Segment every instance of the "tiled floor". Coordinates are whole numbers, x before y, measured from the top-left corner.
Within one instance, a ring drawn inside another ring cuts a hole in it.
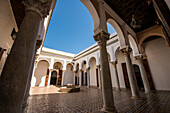
[[[34,95],[30,96],[28,100],[28,104],[27,113],[88,113],[97,111],[101,109],[103,104],[102,99],[101,90],[92,88],[87,89],[85,87],[81,89],[81,92],[73,93],[63,93]],[[160,91],[154,92],[151,94],[146,95],[142,92],[140,93],[141,97],[142,98],[138,100],[134,100],[130,98],[131,94],[130,95],[130,91],[124,91],[118,92],[114,91],[115,106],[117,110],[118,113],[170,113],[170,92]]]

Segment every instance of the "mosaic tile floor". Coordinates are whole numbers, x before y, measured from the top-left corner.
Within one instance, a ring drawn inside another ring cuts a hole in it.
[[[92,88],[88,88],[90,89],[83,87],[85,88],[81,88],[81,92],[73,93],[63,93],[49,94],[33,95],[28,98],[28,104],[27,111],[24,112],[26,113],[89,113],[93,112],[98,111],[102,108],[102,97],[101,90]],[[155,91],[151,94],[146,95],[142,92],[140,92],[141,98],[142,99],[134,100],[130,98],[131,95],[129,90],[127,91],[122,91],[118,92],[114,91],[115,106],[117,110],[118,113],[170,113],[170,92],[166,91]]]

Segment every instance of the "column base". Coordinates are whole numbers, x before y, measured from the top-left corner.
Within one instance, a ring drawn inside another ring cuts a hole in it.
[[[114,108],[116,107],[111,108],[113,107],[103,107],[101,110],[102,112],[107,113],[117,113],[116,109]]]
[[[152,93],[152,91],[146,91],[143,93],[147,94]]]
[[[121,89],[115,89],[115,91],[121,91]]]
[[[140,99],[140,96],[133,96],[130,98],[135,99]]]

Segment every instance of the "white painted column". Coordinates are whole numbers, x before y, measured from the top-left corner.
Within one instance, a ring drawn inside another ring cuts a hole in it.
[[[75,85],[75,83],[76,71],[73,71],[73,85]]]
[[[64,84],[64,79],[66,70],[63,70],[62,73],[62,79],[61,86],[65,85]]]
[[[103,88],[102,87],[101,76],[100,65],[97,65],[98,73],[98,77],[99,85],[99,89]]]
[[[90,67],[86,69],[87,71],[87,87],[90,87]]]
[[[118,75],[117,68],[116,63],[117,65],[117,61],[110,62],[113,64],[113,69],[115,73],[114,72],[115,77],[116,87],[116,91],[120,91],[121,89],[120,90],[120,85]]]
[[[130,84],[132,96],[133,100],[134,99],[140,98],[139,91],[137,83],[136,78],[133,67],[130,56],[130,52],[133,50],[131,48],[127,46],[127,47],[122,48],[121,50],[125,58],[125,60],[127,68],[128,76]]]
[[[82,69],[80,69],[79,72],[79,87],[81,87],[82,83]]]
[[[145,93],[150,93],[151,91],[149,84],[149,83],[146,73],[145,69],[143,65],[142,60],[143,59],[142,55],[139,55],[135,57],[138,62],[139,67],[140,69],[142,80],[144,85]]]
[[[52,69],[49,69],[49,73],[48,80],[48,85],[46,86],[50,86],[51,79],[51,75]]]

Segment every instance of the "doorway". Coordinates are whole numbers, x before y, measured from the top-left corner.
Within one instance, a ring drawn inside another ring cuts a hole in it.
[[[54,70],[51,74],[51,78],[50,85],[55,85],[56,87],[57,83],[57,72],[55,71]]]
[[[136,78],[139,89],[144,90],[144,87],[143,82],[141,76],[140,70],[138,65],[134,64],[133,66]]]

